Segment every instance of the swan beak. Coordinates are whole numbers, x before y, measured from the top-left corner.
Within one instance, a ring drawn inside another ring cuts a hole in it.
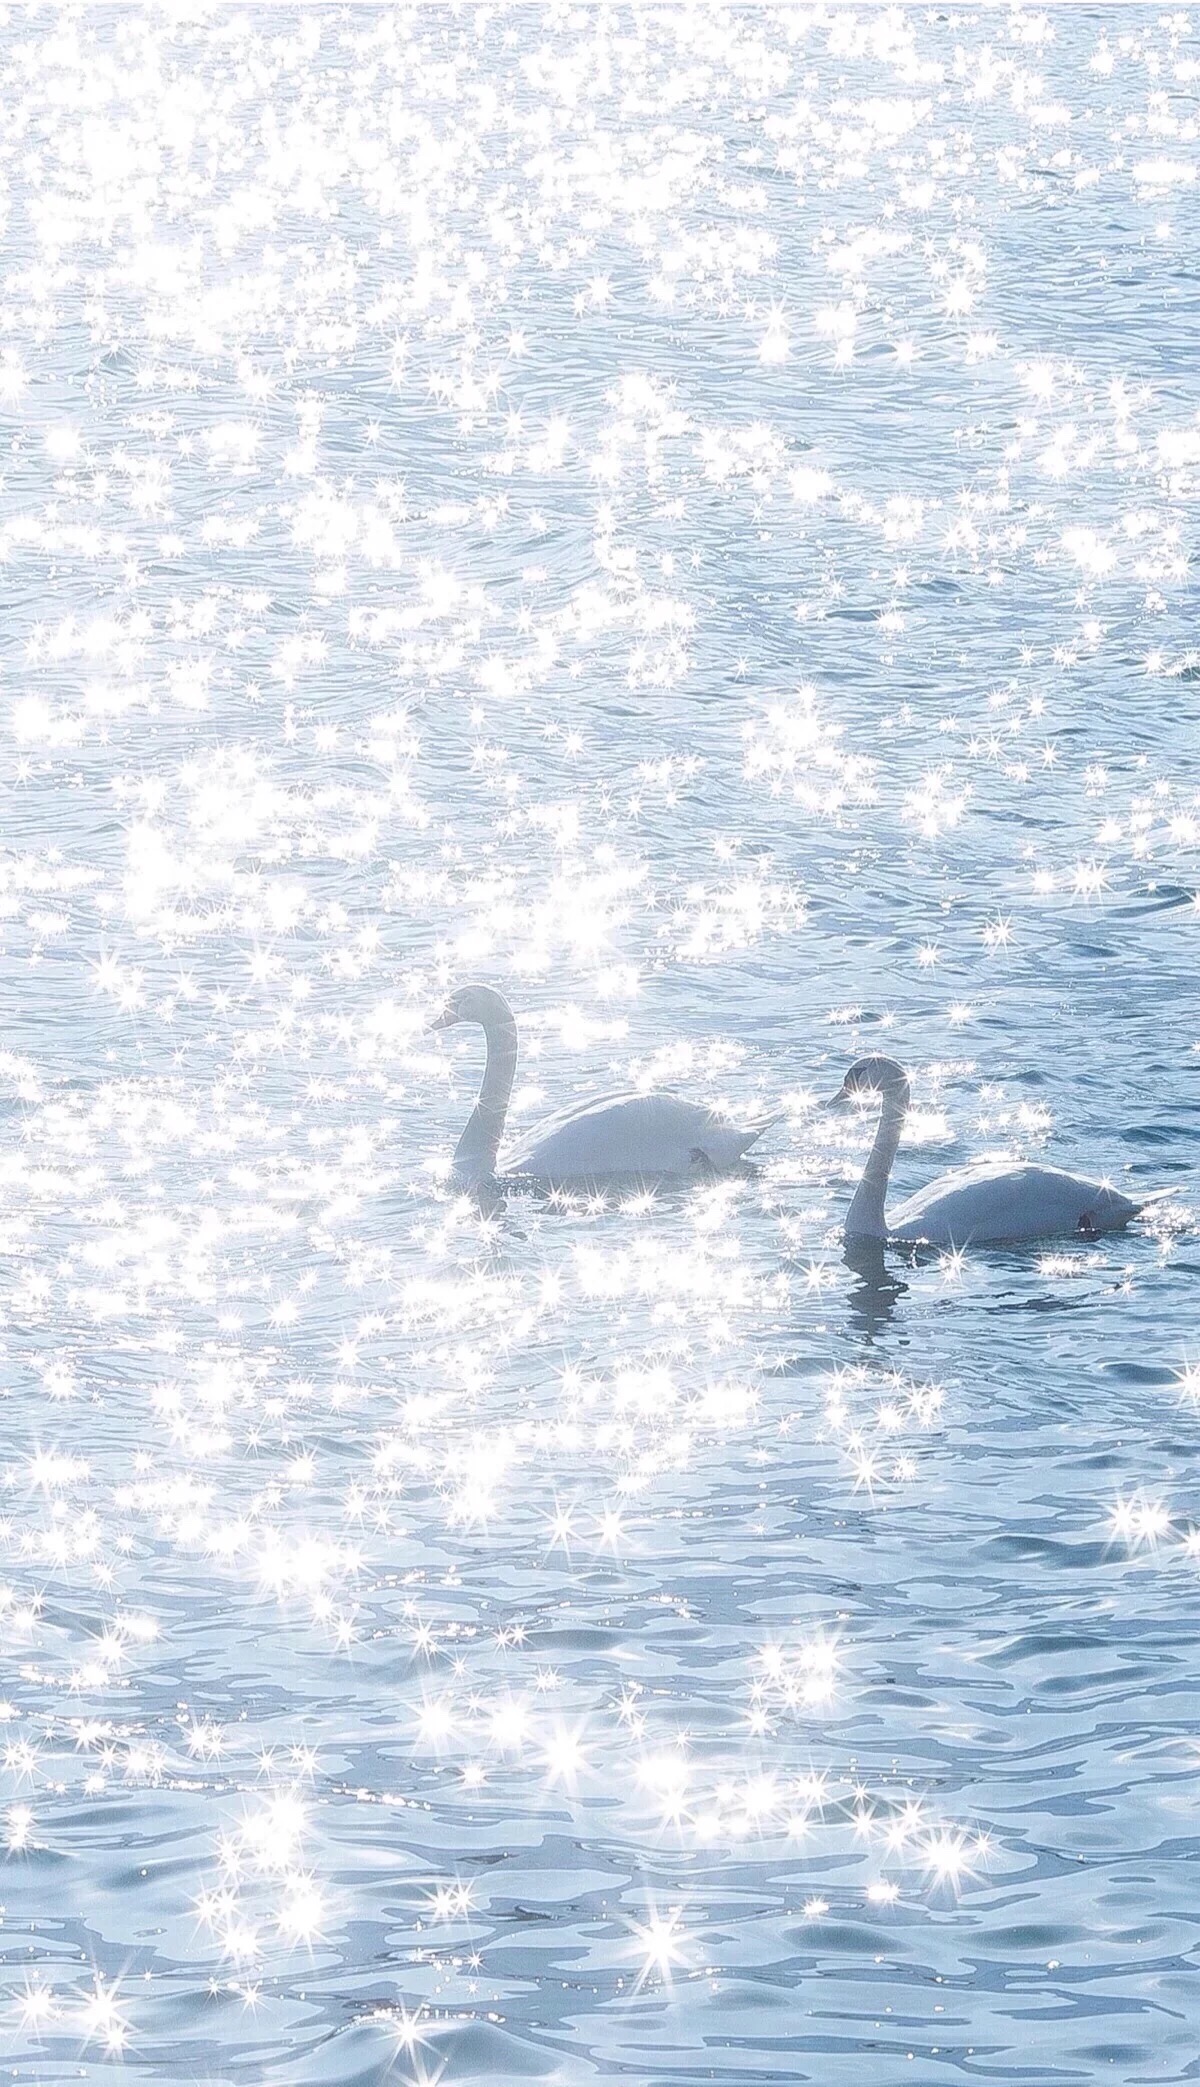
[[[826,1111],[840,1110],[849,1106],[853,1098],[852,1091],[843,1084],[837,1093],[822,1105]]]
[[[457,1018],[447,1006],[436,1017],[431,1020],[428,1026],[430,1032],[443,1030],[455,1024]]]

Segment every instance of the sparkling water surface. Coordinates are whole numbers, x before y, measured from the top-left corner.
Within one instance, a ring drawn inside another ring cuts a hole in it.
[[[0,942],[2,1848],[5,2077],[28,2081],[651,2083],[1168,2082],[1195,2077],[1198,1817],[1200,673],[1192,551],[1200,483],[1200,24],[1186,10],[405,8],[11,11],[0,33],[4,232],[0,336]],[[428,1032],[447,986],[476,977],[507,991],[522,1029],[515,1123],[605,1088],[666,1086],[746,1112],[784,1106],[756,1177],[553,1208],[520,1196],[489,1220],[453,1197],[445,1170],[482,1066],[478,1031]],[[847,1266],[836,1234],[872,1125],[820,1111],[855,1053],[884,1048],[911,1067],[916,1100],[895,1191],[984,1153],[1030,1154],[1178,1196],[1125,1236],[1050,1250]]]

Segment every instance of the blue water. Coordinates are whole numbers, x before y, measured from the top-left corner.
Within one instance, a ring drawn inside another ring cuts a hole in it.
[[[1116,5],[1029,10],[614,8],[12,11],[0,40],[5,228],[0,320],[0,961],[2,1849],[3,2051],[12,2079],[233,2083],[759,2083],[1180,2081],[1195,2076],[1199,1545],[1200,691],[1194,554],[1200,476],[1196,36],[1191,16]],[[555,1211],[520,1197],[490,1220],[452,1196],[445,1169],[481,1070],[478,1032],[427,1033],[448,986],[477,977],[507,991],[522,1029],[515,1123],[608,1087],[664,1085],[747,1112],[784,1106],[757,1177]],[[848,1267],[837,1234],[871,1128],[818,1110],[857,1053],[884,1047],[910,1067],[916,1099],[895,1192],[982,1153],[1026,1154],[1179,1194],[1126,1236],[1038,1251]]]

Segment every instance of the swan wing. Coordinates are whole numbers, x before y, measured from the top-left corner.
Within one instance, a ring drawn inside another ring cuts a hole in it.
[[[1013,1243],[1057,1236],[1117,1229],[1135,1215],[1139,1206],[1098,1180],[1040,1166],[985,1163],[946,1174],[899,1206],[889,1217],[888,1236],[903,1241],[958,1246]]]
[[[561,1185],[625,1177],[659,1177],[684,1174],[693,1170],[698,1151],[716,1168],[731,1166],[767,1126],[766,1120],[739,1129],[704,1106],[669,1094],[615,1094],[592,1098],[540,1124],[505,1153],[502,1171]]]

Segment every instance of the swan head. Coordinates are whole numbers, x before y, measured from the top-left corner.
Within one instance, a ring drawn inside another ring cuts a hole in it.
[[[909,1081],[903,1067],[895,1060],[881,1054],[873,1054],[856,1061],[846,1073],[842,1086],[826,1106],[830,1108],[841,1108],[875,1094],[891,1097],[906,1108],[909,1100]]]
[[[473,1023],[489,1029],[503,1023],[513,1027],[513,1017],[507,1002],[497,990],[485,985],[467,985],[455,989],[449,996],[442,1010],[429,1024],[431,1031],[443,1030],[461,1023]]]

